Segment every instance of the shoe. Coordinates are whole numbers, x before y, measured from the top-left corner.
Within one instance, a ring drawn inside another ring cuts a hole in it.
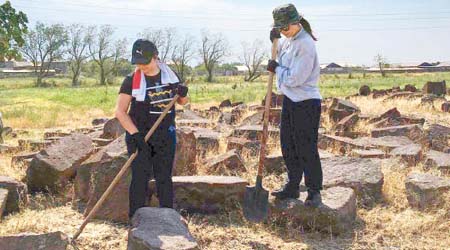
[[[304,202],[305,206],[309,207],[313,207],[317,208],[322,202],[321,195],[319,190],[308,190],[308,194],[307,197]]]
[[[290,185],[286,184],[283,188],[278,190],[271,193],[271,195],[276,197],[278,199],[287,199],[289,198],[294,199],[298,199],[300,195],[299,191],[299,187],[294,187]]]

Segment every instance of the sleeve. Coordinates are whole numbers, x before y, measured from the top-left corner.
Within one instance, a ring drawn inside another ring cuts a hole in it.
[[[277,67],[276,70],[277,79],[279,79],[280,84],[285,85],[288,87],[296,87],[301,85],[307,80],[310,75],[312,71],[314,66],[316,53],[314,44],[307,44],[306,46],[302,46],[293,52],[295,53],[290,61],[289,65],[285,65]]]
[[[119,91],[119,94],[123,93],[124,94],[132,95],[132,76],[128,76],[124,79]]]

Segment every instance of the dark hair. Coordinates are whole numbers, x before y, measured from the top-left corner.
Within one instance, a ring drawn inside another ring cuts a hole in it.
[[[303,27],[307,33],[311,36],[314,41],[317,41],[317,38],[313,35],[311,27],[309,23],[306,19],[302,18],[301,19],[299,23],[303,26]]]

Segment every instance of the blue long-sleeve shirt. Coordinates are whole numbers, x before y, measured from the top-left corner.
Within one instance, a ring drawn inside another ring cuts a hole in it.
[[[291,38],[281,38],[278,47],[278,55],[277,57],[279,65],[276,69],[277,83],[278,90],[294,102],[297,102],[309,99],[322,99],[318,85],[320,74],[320,67],[316,50],[315,42],[309,34],[303,29]]]

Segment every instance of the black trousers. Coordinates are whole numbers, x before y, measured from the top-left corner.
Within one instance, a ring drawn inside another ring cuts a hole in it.
[[[150,199],[152,194],[149,191],[149,181],[154,177],[156,184],[157,196],[159,200],[160,207],[173,208],[173,201],[174,197],[173,193],[172,172],[176,146],[176,134],[175,127],[171,126],[169,129],[165,128],[158,128],[148,141],[151,151],[148,158],[141,154],[138,155],[131,165],[132,171],[132,177],[129,189],[129,216],[131,219],[136,210],[147,205],[147,201]],[[128,153],[131,155],[129,144],[130,136],[127,132],[126,138]],[[143,131],[146,133],[149,131]]]
[[[288,187],[298,188],[304,173],[305,179],[305,184],[308,189],[321,190],[323,180],[321,164],[317,146],[319,125],[321,112],[321,99],[311,99],[299,102],[293,102],[286,96],[284,96],[282,111],[280,134],[282,153],[287,168],[288,178]]]

